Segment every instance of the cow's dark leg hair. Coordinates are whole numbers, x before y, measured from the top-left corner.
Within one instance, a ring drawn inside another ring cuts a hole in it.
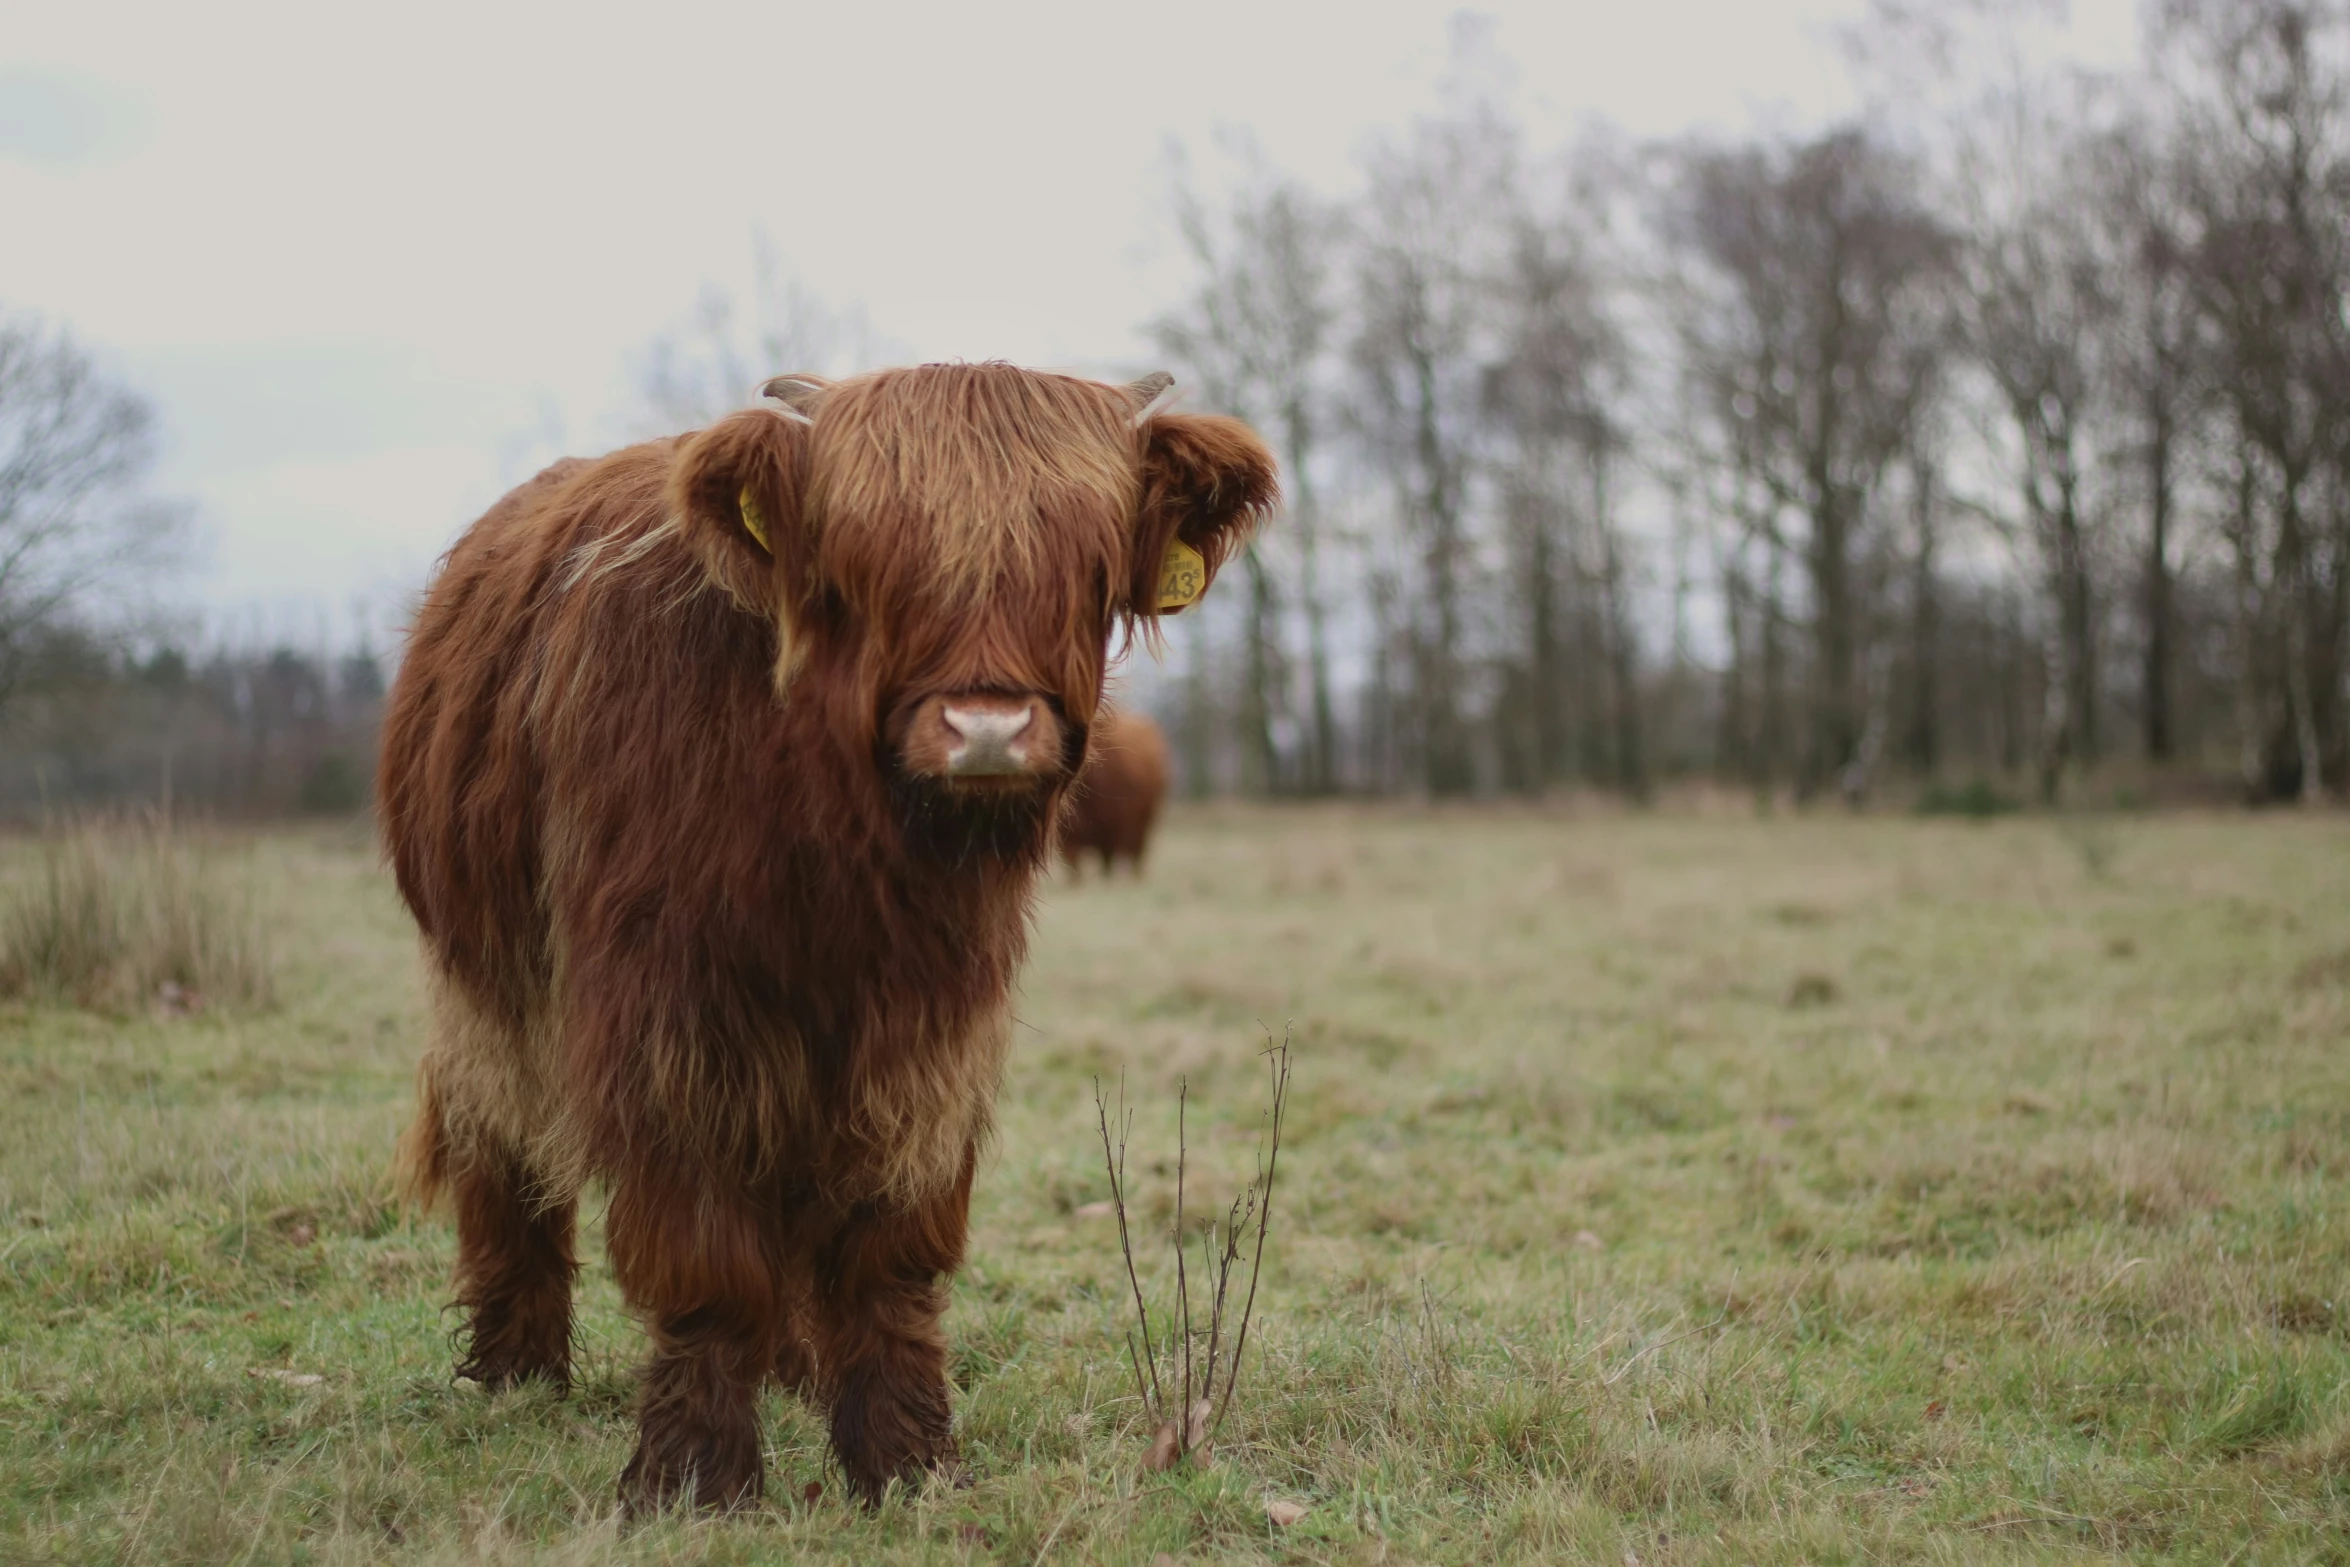
[[[970,1150],[954,1185],[913,1207],[863,1206],[847,1215],[816,1255],[815,1310],[834,1449],[850,1487],[867,1505],[877,1504],[893,1479],[915,1484],[927,1473],[959,1474],[957,1447],[952,1433],[946,1374],[946,1346],[941,1326],[949,1281],[963,1260],[975,1150]]]
[[[785,1391],[797,1395],[814,1407],[823,1407],[822,1382],[811,1307],[804,1285],[796,1279],[784,1292],[773,1378]]]
[[[763,1455],[756,1409],[757,1390],[778,1365],[779,1337],[784,1324],[782,1278],[773,1237],[745,1193],[707,1190],[672,1170],[635,1172],[617,1185],[607,1223],[608,1250],[625,1299],[648,1318],[654,1348],[641,1380],[638,1448],[619,1480],[620,1501],[632,1516],[685,1500],[700,1508],[730,1509],[756,1503],[763,1491]]]
[[[466,1350],[455,1372],[495,1391],[537,1378],[565,1391],[569,1385],[573,1281],[577,1265],[574,1251],[575,1199],[537,1202],[528,1173],[517,1158],[493,1155],[452,1173],[450,1184],[458,1228],[457,1287],[459,1304],[467,1309]]]
[[[699,1508],[730,1509],[756,1503],[763,1491],[763,1457],[754,1396],[768,1369],[762,1328],[727,1308],[712,1306],[660,1318],[653,1324],[654,1353],[644,1372],[639,1411],[639,1445],[619,1480],[620,1496],[633,1515],[687,1499]]]

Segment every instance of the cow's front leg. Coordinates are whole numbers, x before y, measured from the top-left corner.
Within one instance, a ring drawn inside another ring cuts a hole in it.
[[[778,1251],[772,1227],[747,1194],[676,1171],[644,1172],[618,1184],[607,1221],[607,1242],[616,1277],[627,1301],[648,1319],[654,1350],[642,1376],[638,1447],[620,1480],[621,1503],[633,1515],[685,1499],[703,1508],[733,1508],[756,1503],[763,1489],[763,1456],[756,1407],[757,1391],[776,1364],[783,1305]]]
[[[849,1485],[869,1506],[878,1502],[893,1479],[914,1483],[927,1473],[955,1473],[958,1466],[947,1388],[945,1339],[940,1326],[950,1279],[963,1261],[975,1150],[967,1152],[959,1179],[931,1199],[908,1206],[863,1205],[846,1216],[815,1257],[815,1314],[833,1446]]]

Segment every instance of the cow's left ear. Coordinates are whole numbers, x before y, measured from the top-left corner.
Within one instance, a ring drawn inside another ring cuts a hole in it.
[[[687,541],[713,579],[743,607],[770,616],[788,614],[791,600],[808,580],[809,543],[801,523],[807,466],[809,424],[786,413],[767,408],[739,412],[683,439],[670,475],[670,501]]]
[[[1279,504],[1278,464],[1262,440],[1241,421],[1217,415],[1159,413],[1145,417],[1141,493],[1128,606],[1137,617],[1178,613],[1201,597],[1225,561],[1245,544],[1256,525]]]

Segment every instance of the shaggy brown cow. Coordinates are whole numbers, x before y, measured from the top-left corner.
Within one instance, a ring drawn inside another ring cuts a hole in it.
[[[1152,829],[1168,788],[1171,771],[1167,742],[1159,726],[1144,714],[1111,709],[1097,724],[1088,759],[1063,808],[1059,832],[1061,850],[1073,874],[1080,872],[1085,853],[1099,854],[1105,876],[1123,859],[1139,876]]]
[[[434,1021],[404,1160],[419,1191],[454,1202],[468,1375],[489,1387],[568,1378],[576,1198],[590,1180],[608,1186],[607,1251],[620,1288],[652,1336],[624,1502],[739,1504],[763,1487],[755,1393],[772,1374],[821,1402],[843,1472],[861,1497],[955,1460],[939,1316],[964,1251],[972,1176],[1006,1054],[1009,995],[1060,797],[1084,755],[1113,635],[1194,598],[1275,498],[1275,465],[1260,440],[1232,419],[1159,412],[1167,377],[1121,388],[983,363],[769,383],[782,408],[746,410],[693,435],[554,466],[497,503],[450,551],[422,607],[390,705],[378,787],[391,862],[424,936]]]

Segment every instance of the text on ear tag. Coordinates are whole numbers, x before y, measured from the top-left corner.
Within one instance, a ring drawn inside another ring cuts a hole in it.
[[[739,508],[745,528],[764,551],[772,555],[772,546],[764,518],[750,487],[744,486],[738,498]]]
[[[1192,604],[1204,592],[1207,576],[1204,558],[1200,552],[1178,538],[1170,540],[1161,564],[1156,609],[1161,612],[1177,611]]]

